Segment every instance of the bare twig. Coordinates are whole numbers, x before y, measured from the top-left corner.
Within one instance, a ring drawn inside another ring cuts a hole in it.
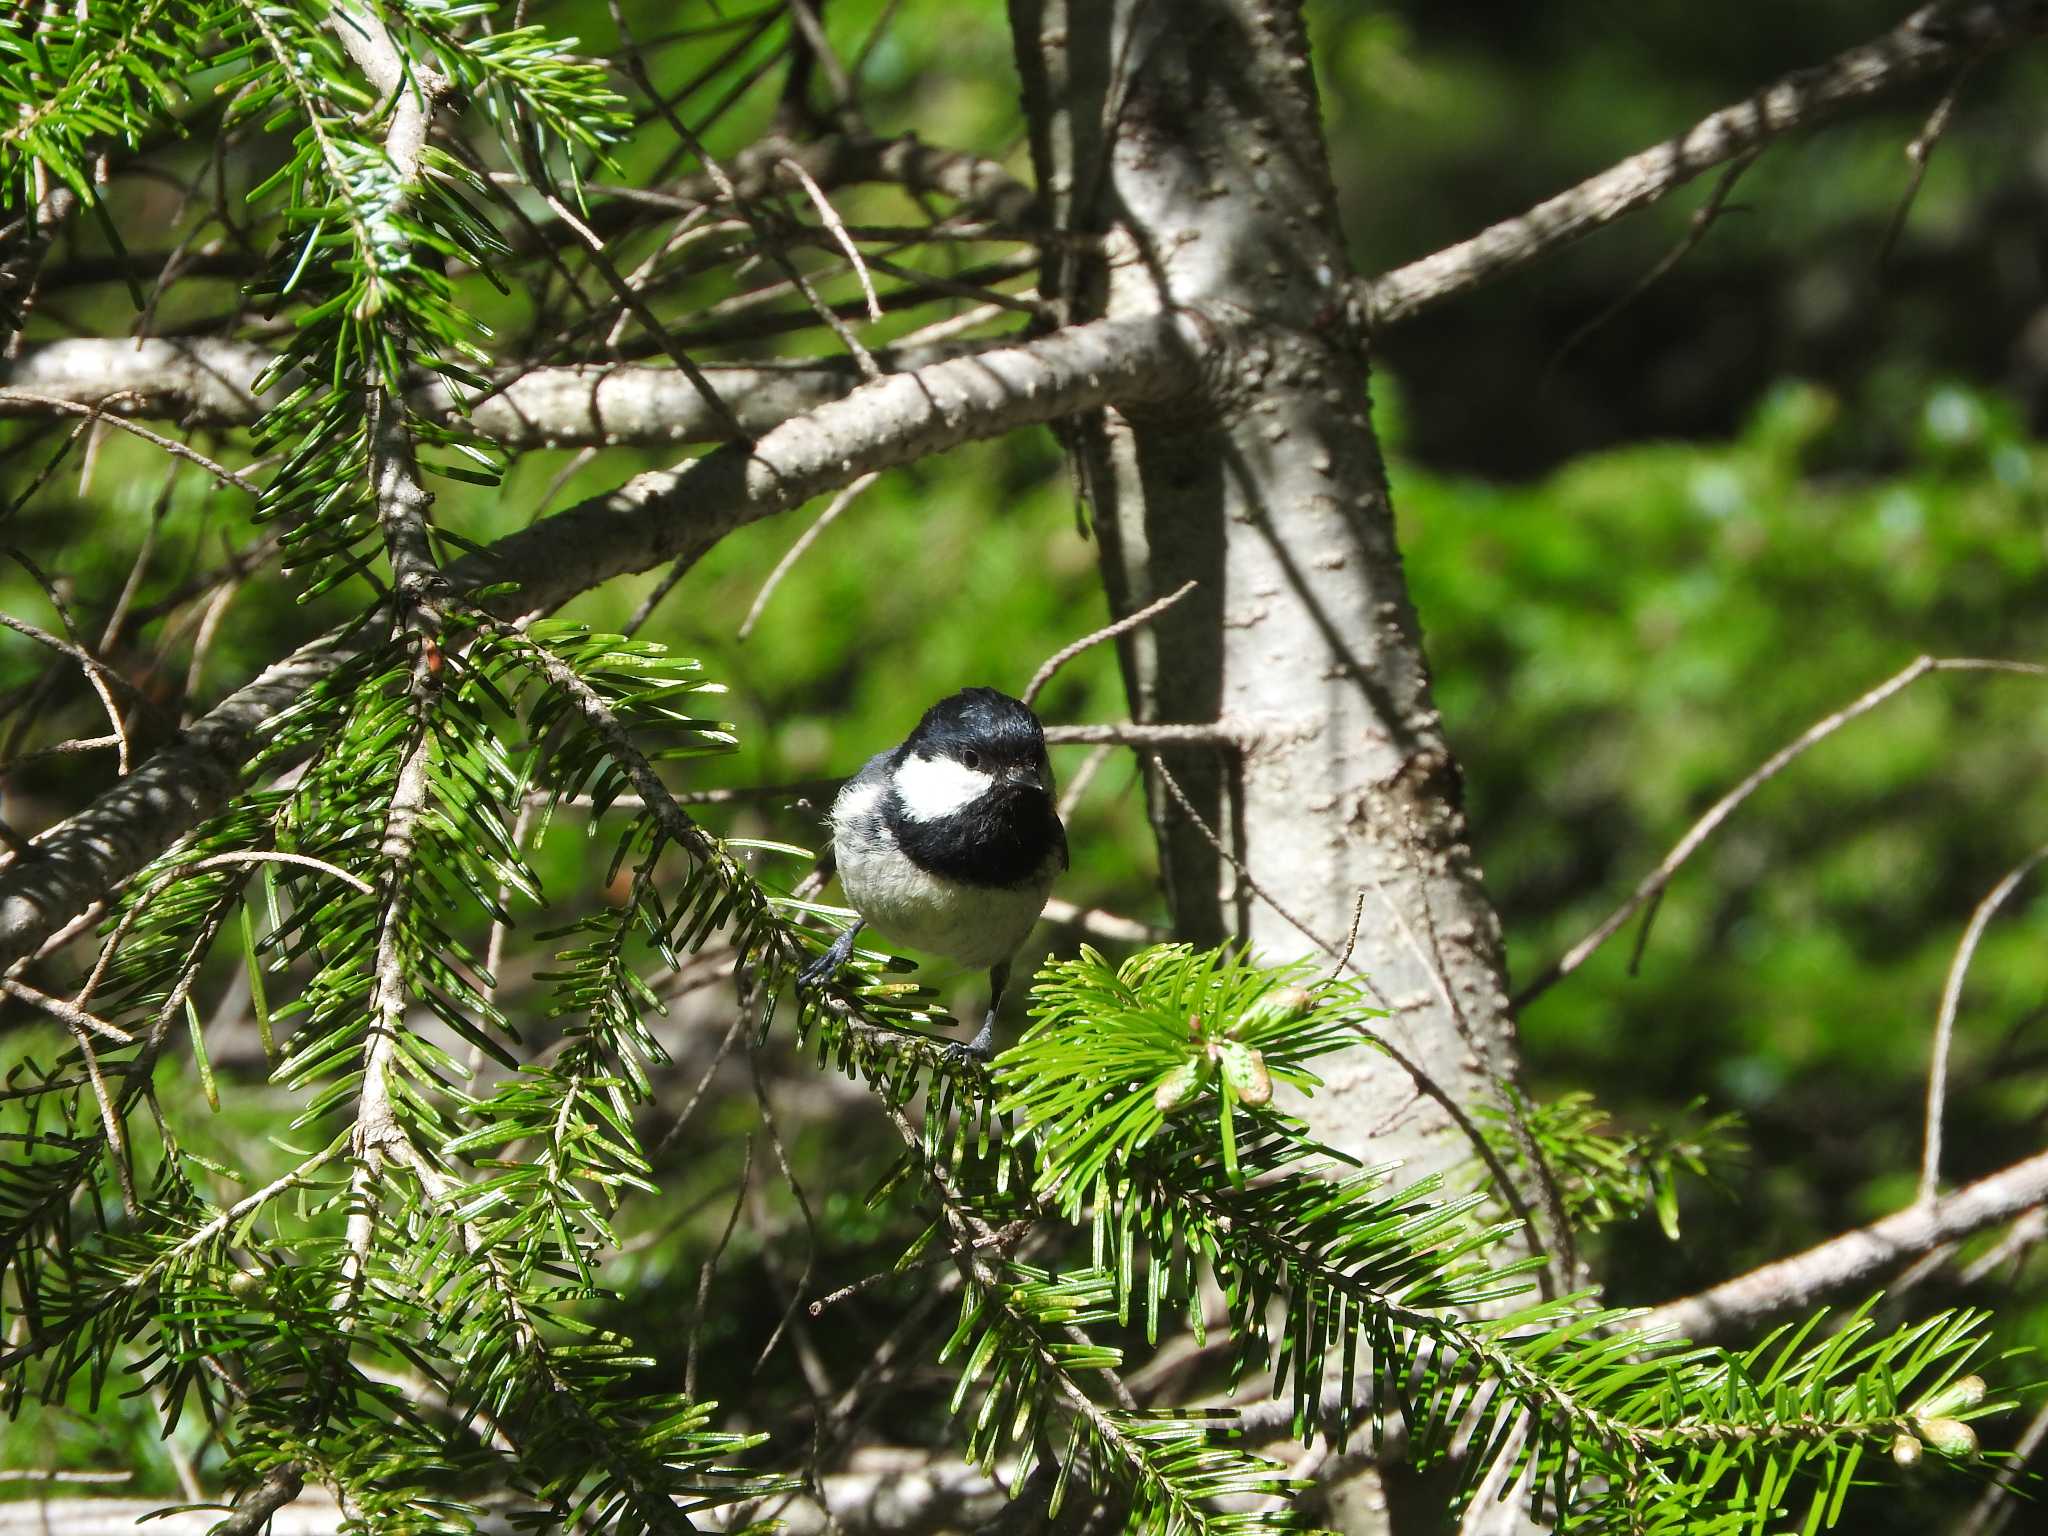
[[[1066,663],[1101,642],[1128,633],[1162,614],[1185,598],[1199,586],[1199,582],[1191,579],[1175,591],[1148,604],[1142,608],[1067,645],[1048,658],[1033,675],[1022,696],[1022,702],[1028,707],[1034,704],[1037,696]]]
[[[1900,196],[1878,250],[1875,265],[1880,272],[1887,266],[1923,183],[1933,151],[1946,131],[1960,93],[1976,61],[1975,57],[1965,60],[1919,132],[1906,146],[1905,152],[1910,168],[1907,184]]]
[[[205,664],[218,631],[218,627],[241,584],[239,578],[232,578],[221,583],[208,600],[196,633],[183,687],[183,696],[189,711],[189,701],[197,696],[203,677]]]
[[[2048,846],[2041,847],[2006,874],[1976,906],[1949,967],[1938,1011],[1927,1086],[1922,1159],[1917,1198],[1923,1204],[1935,1199],[1942,1151],[1943,1116],[1951,1041],[1962,989],[1975,952],[1989,923],[2023,880],[2048,857]]]
[[[767,577],[737,631],[737,639],[747,639],[777,587],[802,556],[858,495],[877,481],[879,473],[869,472],[839,491],[816,520],[802,532]]]
[[[1056,811],[1063,822],[1070,818],[1097,774],[1107,762],[1114,749],[1113,744],[1103,743],[1095,745],[1061,793]]]
[[[61,639],[36,626],[0,611],[0,623],[76,661],[85,671],[89,679],[116,687],[133,700],[147,705],[150,701],[134,683],[81,646]]]
[[[868,307],[869,319],[878,323],[884,316],[866,265],[858,248],[842,221],[822,190],[798,161],[785,155],[777,164],[803,187],[838,246],[846,255],[858,278]]]
[[[1712,806],[1688,830],[1661,863],[1640,881],[1633,893],[1604,920],[1534,978],[1513,1000],[1517,1011],[1577,969],[1641,907],[1658,897],[1681,867],[1748,797],[1811,748],[1850,722],[1878,707],[1924,676],[1939,672],[1996,672],[2048,678],[2048,666],[1997,659],[1921,657],[1842,708],[1827,715],[1771,756]]]
[[[1128,746],[1141,750],[1158,747],[1212,745],[1222,747],[1243,748],[1256,745],[1257,734],[1224,722],[1209,723],[1113,723],[1052,726],[1046,728],[1045,735],[1050,745],[1107,744]]]
[[[1959,1277],[1965,1286],[1980,1284],[2005,1264],[2017,1264],[2048,1235],[2048,1210],[2037,1205],[2022,1213],[1998,1241],[1962,1269]]]
[[[750,436],[683,346],[670,335],[666,326],[637,290],[617,269],[610,259],[601,238],[585,224],[557,197],[549,192],[544,196],[550,208],[584,241],[592,262],[621,301],[631,310],[677,368],[688,379],[705,406],[734,441],[746,441]]]
[[[1342,953],[1338,959],[1332,972],[1333,977],[1339,975],[1350,966],[1360,930],[1365,901],[1366,892],[1361,888],[1355,900],[1353,914]]]
[[[218,481],[253,496],[260,495],[262,488],[254,481],[181,443],[105,410],[108,398],[88,405],[62,397],[9,388],[0,388],[0,405],[33,405],[43,410],[89,418],[93,424],[113,426],[204,469]]]
[[[137,1038],[130,1032],[94,1015],[68,1000],[47,994],[11,975],[0,976],[0,988],[22,1001],[32,1004],[76,1029],[98,1034],[120,1045],[134,1045]]]
[[[709,1291],[717,1267],[736,1227],[750,1182],[754,1151],[754,1139],[750,1134],[744,1145],[742,1166],[728,1220],[718,1242],[701,1267],[696,1295],[688,1326],[683,1390],[686,1397],[696,1399],[701,1329],[708,1315]]]
[[[1567,336],[1553,354],[1545,370],[1546,378],[1586,339],[1602,329],[1683,261],[1701,242],[1725,208],[1726,199],[1743,173],[1751,166],[1762,150],[1755,148],[1737,157],[1725,168],[1702,205],[1691,214],[1686,235],[1627,290]]]
[[[164,519],[179,478],[179,466],[172,464],[151,510],[150,519],[126,578],[102,628],[95,649],[102,654],[112,649],[119,637],[154,552]]]
[[[126,721],[111,694],[109,678],[121,681],[127,694],[147,704],[147,695],[106,666],[89,651],[62,588],[20,549],[9,552],[39,586],[57,614],[69,642],[68,653],[81,662],[86,680],[101,702],[117,745],[117,774],[124,778],[131,768],[131,752]],[[20,622],[0,615],[1,621],[52,646],[59,642]],[[33,708],[16,727],[14,739],[19,741],[34,716]]]
[[[816,1264],[818,1237],[816,1222],[809,1202],[790,1162],[760,1068],[759,1052],[749,1051],[748,1065],[762,1129],[767,1136],[779,1170],[797,1205],[806,1232],[806,1248],[803,1270],[790,1292],[790,1298],[770,1337],[757,1356],[753,1368],[757,1374],[772,1354],[783,1335],[795,1322]]]

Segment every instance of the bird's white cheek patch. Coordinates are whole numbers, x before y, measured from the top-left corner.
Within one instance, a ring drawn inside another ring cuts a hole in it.
[[[937,820],[958,812],[990,791],[994,783],[993,775],[947,758],[908,757],[896,770],[895,783],[904,812],[910,820],[923,823]]]

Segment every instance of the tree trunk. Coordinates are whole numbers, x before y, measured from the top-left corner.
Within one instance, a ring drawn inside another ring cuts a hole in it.
[[[1392,1016],[1385,1030],[1420,1071],[1460,1104],[1493,1099],[1493,1079],[1513,1076],[1515,1054],[1499,928],[1466,839],[1459,776],[1434,708],[1369,411],[1367,357],[1342,308],[1348,269],[1334,210],[1304,31],[1292,5],[1194,0],[1175,6],[1020,0],[1012,7],[1039,171],[1060,227],[1103,237],[1104,258],[1067,262],[1047,279],[1073,318],[1134,317],[1176,307],[1204,319],[1220,341],[1196,405],[1102,411],[1072,437],[1077,469],[1092,506],[1113,608],[1128,613],[1194,577],[1198,592],[1121,643],[1134,717],[1151,723],[1221,720],[1244,738],[1241,751],[1181,747],[1162,754],[1174,780],[1230,853],[1224,858],[1156,773],[1148,791],[1177,928],[1200,942],[1241,934],[1268,956],[1341,955],[1362,897],[1354,960]],[[1312,1109],[1319,1134],[1350,1153],[1378,1158],[1397,1150],[1417,1172],[1470,1154],[1445,1112],[1384,1056],[1366,1050],[1340,1065]]]
[[[1306,1113],[1317,1136],[1364,1161],[1403,1160],[1408,1178],[1451,1166],[1473,1155],[1452,1107],[1492,1101],[1516,1064],[1500,931],[1466,838],[1459,777],[1434,706],[1370,415],[1366,348],[1343,302],[1350,270],[1338,226],[1304,29],[1296,5],[1255,0],[1185,0],[1179,4],[1013,0],[1012,15],[1038,173],[1056,228],[1099,237],[1090,255],[1055,257],[1044,283],[1072,320],[1183,310],[1198,316],[1218,342],[1193,405],[1103,410],[1070,435],[1069,448],[1092,511],[1113,610],[1126,614],[1196,578],[1198,592],[1121,642],[1133,718],[1151,723],[1221,721],[1241,737],[1238,749],[1176,748],[1147,788],[1177,930],[1200,943],[1241,934],[1265,957],[1315,956],[1334,968],[1362,905],[1352,963],[1392,1015],[1381,1027],[1408,1066],[1366,1047],[1332,1060]],[[1384,1525],[1370,1484],[1328,1512],[1353,1531]],[[1182,807],[1176,783],[1217,841]]]

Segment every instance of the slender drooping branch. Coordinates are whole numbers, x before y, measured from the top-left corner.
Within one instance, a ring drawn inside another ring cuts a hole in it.
[[[1579,968],[1637,912],[1647,910],[1646,923],[1652,919],[1662,894],[1685,863],[1749,797],[1807,751],[1849,723],[1865,715],[1932,673],[1989,672],[2048,678],[2048,665],[1993,658],[1940,658],[1923,654],[1843,707],[1827,714],[1768,758],[1711,806],[1686,832],[1665,857],[1607,917],[1521,989],[1514,1000],[1517,1011]]]
[[[1924,5],[1877,39],[1849,48],[1826,63],[1791,73],[1663,141],[1478,234],[1357,286],[1364,316],[1372,326],[1389,326],[1470,291],[1663,197],[1700,174],[1789,134],[1827,122],[1854,106],[1967,64],[1984,54],[2014,47],[2048,34],[2048,7],[2039,0],[1993,0],[1960,6]]]
[[[2048,847],[2041,847],[2006,873],[1974,910],[1951,963],[1938,1008],[1925,1101],[1923,1151],[1917,1198],[1924,1203],[1936,1198],[1940,1175],[1948,1058],[1963,986],[1976,950],[1989,923],[2026,877],[2048,857]]]
[[[702,555],[733,530],[837,488],[865,473],[1110,403],[1166,400],[1187,387],[1206,351],[1221,344],[1221,331],[1176,314],[1074,326],[1032,342],[885,378],[777,427],[749,449],[734,447],[639,477],[452,565],[446,573],[455,592],[509,581],[516,589],[490,601],[500,615],[546,611],[615,576]],[[34,950],[42,939],[230,801],[261,729],[313,685],[372,643],[375,625],[325,634],[266,670],[77,815],[39,838],[36,857],[20,857],[0,871],[0,970]]]

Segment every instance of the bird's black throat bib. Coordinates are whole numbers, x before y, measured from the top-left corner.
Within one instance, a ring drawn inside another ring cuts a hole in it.
[[[964,884],[988,887],[1014,887],[1037,878],[1056,849],[1065,868],[1064,831],[1046,794],[1022,788],[991,793],[955,814],[928,821],[917,821],[906,815],[899,794],[892,788],[882,801],[882,811],[889,829],[906,855],[923,871]]]

